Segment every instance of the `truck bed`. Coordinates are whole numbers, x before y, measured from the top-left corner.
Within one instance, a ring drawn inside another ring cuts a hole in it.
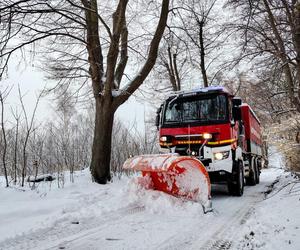
[[[246,152],[258,155],[262,155],[262,139],[260,126],[260,122],[253,111],[248,104],[243,103],[241,106],[242,116],[242,117],[244,124],[245,132],[246,148]]]

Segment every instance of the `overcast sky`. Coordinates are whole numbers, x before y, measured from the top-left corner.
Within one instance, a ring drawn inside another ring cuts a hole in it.
[[[2,91],[6,86],[13,86],[9,96],[6,101],[6,119],[11,120],[12,118],[11,114],[10,107],[14,108],[18,106],[19,111],[21,109],[19,100],[18,95],[18,83],[24,96],[24,101],[25,107],[29,117],[31,117],[38,94],[43,88],[47,83],[49,87],[49,83],[45,79],[43,73],[38,70],[30,65],[18,67],[16,62],[11,62],[9,68],[9,73],[8,78],[1,82],[1,87]],[[134,123],[140,131],[144,131],[144,112],[145,106],[137,102],[134,97],[131,97],[128,102],[127,102],[120,107],[115,116],[119,118],[124,122],[126,126],[133,126]],[[38,107],[37,114],[37,119],[41,121],[53,118],[54,114],[53,106],[51,104],[51,99],[48,97],[42,99]]]

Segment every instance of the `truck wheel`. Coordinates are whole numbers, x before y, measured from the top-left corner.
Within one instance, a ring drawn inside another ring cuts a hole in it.
[[[234,161],[233,166],[233,171],[230,179],[228,182],[228,188],[229,194],[236,196],[241,196],[243,195],[244,185],[244,172],[243,165],[241,161]]]
[[[259,164],[257,159],[256,164],[256,184],[259,184],[260,180],[260,169]]]
[[[251,160],[251,163],[249,175],[246,179],[246,184],[252,186],[256,185],[257,181],[257,166],[256,161],[253,157]]]

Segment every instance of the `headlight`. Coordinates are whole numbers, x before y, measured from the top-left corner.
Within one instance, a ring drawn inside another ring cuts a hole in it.
[[[206,140],[211,139],[212,138],[212,134],[206,133],[205,133],[201,136]]]
[[[217,160],[221,160],[225,159],[229,157],[230,151],[224,151],[222,152],[218,152],[214,153],[214,159]]]
[[[160,141],[162,142],[166,142],[167,141],[167,137],[166,136],[162,136],[161,138],[160,136]]]

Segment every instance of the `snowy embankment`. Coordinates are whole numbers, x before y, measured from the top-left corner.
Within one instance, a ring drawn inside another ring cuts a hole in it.
[[[116,179],[114,183],[104,186],[92,183],[89,171],[85,170],[75,174],[75,183],[66,183],[63,189],[57,187],[54,183],[50,186],[50,183],[40,183],[35,191],[28,188],[0,188],[0,195],[1,199],[0,208],[0,249],[33,249],[35,246],[38,249],[46,249],[59,244],[61,239],[72,239],[79,237],[82,232],[84,236],[90,232],[100,231],[100,238],[107,242],[114,241],[121,234],[126,235],[139,230],[133,227],[128,231],[129,224],[120,222],[118,226],[118,221],[124,217],[129,217],[127,222],[135,224],[135,214],[142,214],[138,221],[151,220],[151,214],[156,215],[157,219],[155,223],[159,223],[161,215],[166,214],[171,217],[165,219],[167,224],[169,219],[184,215],[191,219],[195,216],[203,216],[202,207],[199,203],[185,202],[166,194],[149,190],[147,191],[137,185],[129,177],[124,177],[120,180]],[[114,225],[119,229],[110,231],[109,228],[105,228],[106,223],[108,225]],[[1,180],[1,185],[4,186],[4,180]],[[129,246],[132,244],[127,242],[125,246]],[[151,232],[155,235],[161,232]],[[140,239],[146,236],[140,235]]]
[[[0,188],[0,249],[131,249],[300,249],[300,209],[300,182],[280,168],[280,159],[273,157],[270,169],[263,170],[260,184],[253,187],[246,187],[243,197],[228,197],[226,187],[219,186],[213,187],[213,212],[204,215],[201,205],[197,203],[178,199],[160,192],[145,190],[125,176],[121,180],[115,179],[114,183],[103,186],[92,183],[88,170],[76,173],[75,183],[66,183],[64,189],[59,189],[54,183],[39,183],[36,190],[16,188]],[[4,187],[4,180],[0,179],[0,185]]]
[[[247,220],[243,229],[244,238],[240,240],[236,246],[236,249],[266,249],[270,250],[277,249],[300,249],[300,177],[285,171],[278,169],[281,158],[279,154],[275,155],[271,158],[270,167],[273,167],[272,172],[274,172],[267,177],[272,179],[277,178],[266,188],[264,200],[258,203]]]

